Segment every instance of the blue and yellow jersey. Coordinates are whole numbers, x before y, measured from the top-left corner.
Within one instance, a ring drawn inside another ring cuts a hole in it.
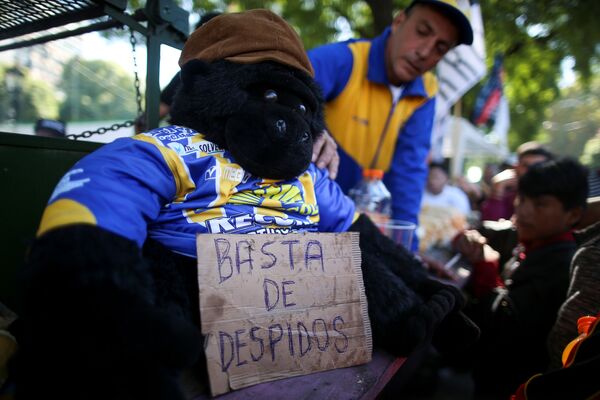
[[[427,176],[426,159],[431,146],[431,134],[435,110],[435,95],[437,91],[437,82],[433,74],[427,73],[403,85],[400,99],[394,104],[385,65],[385,48],[391,32],[389,26],[382,34],[372,40],[356,39],[320,46],[308,52],[315,74],[315,80],[319,83],[327,103],[325,111],[327,126],[339,146],[340,163],[337,181],[346,193],[362,179],[362,169],[367,168],[377,168],[385,171],[384,182],[392,194],[392,215],[394,219],[407,220],[416,223]],[[418,241],[413,239],[413,249],[418,249]]]
[[[342,192],[338,185],[329,179],[326,172],[312,165],[299,177],[289,180],[273,180],[254,177],[237,164],[229,152],[219,148],[196,131],[178,126],[168,126],[129,138],[123,138],[106,145],[81,160],[62,178],[52,195],[43,216],[38,235],[54,228],[70,224],[83,223],[96,225],[135,241],[141,246],[148,235],[172,250],[185,255],[196,257],[195,235],[199,233],[243,233],[247,234],[280,233],[284,234],[305,231],[338,232],[347,230],[354,218],[354,204]]]

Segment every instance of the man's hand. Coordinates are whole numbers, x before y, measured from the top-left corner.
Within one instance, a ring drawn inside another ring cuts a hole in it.
[[[322,135],[313,143],[313,150],[312,161],[316,164],[318,168],[327,168],[331,179],[335,179],[337,175],[340,160],[337,151],[337,144],[328,132],[324,130]]]
[[[474,265],[484,260],[489,261],[485,257],[494,257],[494,253],[498,254],[488,246],[486,238],[484,237],[478,232],[474,230],[468,230],[459,234],[454,238],[453,243],[454,248],[470,261],[470,263]]]

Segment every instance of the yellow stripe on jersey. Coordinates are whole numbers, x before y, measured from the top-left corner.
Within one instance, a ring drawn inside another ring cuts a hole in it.
[[[133,139],[152,144],[157,147],[172,173],[176,184],[176,192],[174,202],[182,202],[187,194],[195,190],[196,186],[191,178],[188,170],[183,161],[175,151],[166,147],[155,138],[142,134],[140,134],[133,137]]]
[[[95,216],[93,214],[87,207],[80,203],[70,199],[60,199],[46,207],[43,214],[40,225],[36,235],[39,237],[48,231],[55,228],[72,224],[87,224],[96,225],[97,223]]]
[[[392,111],[392,96],[387,86],[371,82],[366,78],[368,70],[368,57],[371,42],[353,42],[349,47],[353,55],[353,68],[348,81],[343,91],[333,100],[327,103],[325,109],[326,121],[330,132],[342,148],[363,168],[375,168],[387,171],[390,166],[393,155],[395,151],[397,138],[406,121],[413,115],[414,111],[436,94],[437,90],[437,82],[432,73],[423,74],[423,81],[428,98],[419,96],[404,96]],[[378,145],[385,134],[375,165],[371,165],[374,161]]]
[[[217,177],[217,198],[209,204],[209,207],[218,207],[227,204],[231,198],[237,191],[236,187],[240,184],[244,174],[244,170],[238,165],[240,164],[233,163],[227,158],[223,157],[222,154],[216,153],[212,155],[216,159]]]
[[[309,213],[305,212],[301,214],[309,214],[309,220],[314,223],[318,223],[320,219],[318,212],[318,208],[316,198],[313,179],[309,173],[306,172],[298,178],[303,188],[304,194],[305,206],[314,206],[314,213]]]

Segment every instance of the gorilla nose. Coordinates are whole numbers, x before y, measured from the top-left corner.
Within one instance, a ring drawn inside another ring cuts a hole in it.
[[[276,121],[275,126],[277,131],[282,135],[284,135],[286,132],[287,127],[285,121],[281,119],[280,119]]]

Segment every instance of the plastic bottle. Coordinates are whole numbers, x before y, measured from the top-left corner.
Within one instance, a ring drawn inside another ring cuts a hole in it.
[[[390,220],[391,214],[391,195],[383,182],[383,171],[379,169],[365,169],[363,172],[363,179],[353,188],[349,191],[349,195],[356,205],[356,210],[369,216],[377,226],[381,228]]]
[[[567,344],[563,352],[562,357],[562,362],[564,367],[570,365],[576,353],[576,350],[580,342],[584,340],[587,336],[590,328],[597,318],[593,316],[585,316],[578,319],[577,324],[579,336]]]

